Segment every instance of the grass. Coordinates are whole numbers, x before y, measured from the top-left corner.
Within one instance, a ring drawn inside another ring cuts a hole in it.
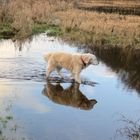
[[[7,25],[3,25],[1,26],[0,27],[0,38],[8,39],[9,38],[13,37],[15,35],[14,31],[10,28],[11,27]]]
[[[114,6],[120,7],[124,7],[128,8],[129,7],[134,8],[140,6],[140,4],[139,0],[85,0],[87,1],[82,1],[78,4],[81,6],[85,7],[100,6],[113,6],[116,7]]]
[[[24,37],[29,37],[27,36],[38,34],[47,32],[47,35],[50,36],[56,36],[54,37],[59,36],[63,33],[62,32],[59,26],[50,25],[46,24],[39,24],[41,23],[37,24],[37,23],[32,26],[32,30],[31,33],[27,34],[29,35]],[[12,31],[14,30],[9,26],[1,26],[0,29],[0,39],[7,39],[16,37],[16,32]],[[23,37],[22,35],[21,37]]]
[[[40,24],[42,23],[38,24],[34,24],[33,28],[32,29],[32,34],[36,34],[43,33],[47,32],[47,35],[50,36],[58,36],[62,34],[62,32],[60,28],[59,27],[59,26],[44,24]]]
[[[80,10],[79,6],[87,7],[88,6],[117,6],[125,8],[134,8],[140,6],[138,0],[124,0],[126,1],[118,0],[119,1],[114,0],[110,1],[106,0],[87,0],[78,2],[73,0],[69,2],[68,0],[63,1],[59,0],[57,1],[41,0],[33,2],[32,0],[27,1],[25,0],[22,1],[18,0],[12,0],[6,5],[0,5],[0,34],[0,38],[23,37],[27,37],[34,34],[42,33],[47,31],[47,34],[51,36],[60,36],[64,39],[68,41],[72,41],[81,44],[92,45],[118,45],[125,46],[129,45],[133,47],[140,47],[140,16],[132,15],[122,15],[115,13],[101,13],[94,11]]]
[[[50,36],[59,36],[63,34],[63,33],[60,27],[58,26],[50,26],[47,31],[47,35]]]
[[[49,26],[48,28],[48,25],[44,24],[34,24],[32,30],[32,34],[44,33],[47,29],[48,31]]]
[[[63,35],[68,39],[75,41],[75,40],[80,42],[78,43],[83,43],[97,45],[105,45],[103,44],[110,45],[120,45],[125,46],[129,45],[134,46],[139,46],[140,44],[140,18],[139,16],[125,15],[114,14],[109,14],[94,12],[86,11],[75,9],[71,9],[64,12],[58,12],[56,13],[57,17],[61,20],[61,24],[60,26],[65,33],[67,33]]]

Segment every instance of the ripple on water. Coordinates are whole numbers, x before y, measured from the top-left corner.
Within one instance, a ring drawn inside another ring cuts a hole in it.
[[[20,58],[0,58],[0,78],[6,79],[10,79],[25,80],[42,81],[44,81],[44,77],[45,69],[44,65],[41,63],[37,62],[34,60],[27,58],[22,58],[18,57]]]

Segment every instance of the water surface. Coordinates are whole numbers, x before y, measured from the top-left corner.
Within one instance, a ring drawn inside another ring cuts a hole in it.
[[[140,102],[139,96],[140,90],[139,61],[135,61],[138,56],[136,55],[128,57],[124,55],[122,56],[118,50],[94,50],[100,62],[100,64],[96,66],[90,66],[81,72],[81,79],[98,83],[93,86],[81,84],[61,83],[49,83],[44,79],[45,73],[45,63],[42,56],[45,52],[55,51],[78,52],[86,52],[89,50],[85,48],[80,48],[73,45],[69,45],[57,39],[52,38],[48,38],[45,34],[41,34],[23,42],[8,40],[2,40],[0,43],[0,102],[1,106],[0,113],[0,137],[10,140],[11,139],[18,140],[23,139],[44,140],[48,139],[53,140],[110,140],[114,139],[121,140],[127,140],[133,131],[125,131],[130,129],[134,126],[127,120],[136,121],[140,118],[140,108],[139,110]],[[69,77],[69,73],[65,70],[61,71],[65,76]],[[57,76],[55,70],[50,76]],[[140,139],[138,135],[136,139]]]

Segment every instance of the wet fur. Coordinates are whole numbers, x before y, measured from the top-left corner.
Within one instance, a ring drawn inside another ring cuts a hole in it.
[[[80,74],[81,70],[85,68],[91,64],[96,65],[98,61],[97,60],[95,56],[91,54],[87,53],[87,54],[74,53],[74,54],[62,52],[51,52],[53,53],[48,53],[44,55],[44,58],[47,63],[48,63],[46,69],[46,78],[48,78],[48,77],[53,70],[56,69],[60,77],[63,78],[63,77],[60,72],[61,69],[64,68],[68,70],[71,74],[71,78],[75,80],[76,82],[81,83],[80,76]]]

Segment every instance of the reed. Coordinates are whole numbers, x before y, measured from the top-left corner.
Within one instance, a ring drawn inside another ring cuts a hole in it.
[[[93,44],[105,45],[103,44],[121,45],[125,46],[127,45],[136,46],[140,45],[140,17],[138,16],[125,15],[113,14],[109,14],[94,12],[85,11],[81,10],[74,9],[70,9],[65,12],[57,12],[56,15],[60,20],[61,21],[61,25],[60,26],[64,32],[74,40],[78,40],[83,43]]]
[[[75,0],[35,0],[37,1],[29,0],[9,0],[5,1],[0,1],[0,38],[8,34],[13,35],[17,37],[27,37],[35,33],[39,32],[43,32],[48,29],[48,26],[52,27],[56,26],[58,28],[53,28],[51,35],[61,35],[64,39],[76,42],[82,44],[92,45],[96,44],[101,45],[118,45],[125,46],[129,45],[138,47],[140,44],[140,16],[132,15],[122,15],[114,13],[102,13],[84,10],[80,10],[79,7],[81,5],[86,7],[88,5],[105,5],[103,6],[110,5],[117,5],[125,7],[129,7],[139,6],[138,0],[131,1],[133,0],[124,1],[120,0],[119,1],[111,0],[113,1],[101,0],[100,1],[94,0],[85,0],[81,1]]]

